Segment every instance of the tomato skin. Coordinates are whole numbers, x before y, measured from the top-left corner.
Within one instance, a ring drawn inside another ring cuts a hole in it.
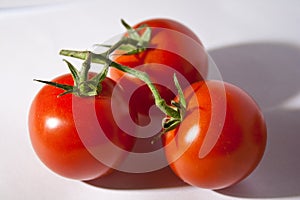
[[[56,173],[68,178],[79,180],[90,180],[105,175],[111,171],[111,167],[101,162],[92,155],[88,150],[86,146],[82,141],[82,137],[87,137],[94,131],[95,127],[101,125],[106,135],[113,143],[126,150],[130,150],[134,142],[133,137],[127,135],[121,131],[113,121],[110,104],[111,92],[115,86],[115,82],[109,79],[105,79],[102,84],[102,92],[97,97],[79,97],[72,94],[67,94],[60,97],[56,97],[64,91],[46,84],[35,97],[30,108],[28,121],[30,137],[34,150],[42,162],[49,168]],[[73,80],[70,74],[66,74],[56,78],[52,81],[64,84],[73,85]],[[93,141],[93,137],[85,140],[90,140],[91,148],[98,148],[104,151],[107,141]],[[89,112],[88,107],[93,107],[96,114],[98,120],[92,120],[90,116],[95,116],[95,113]],[[119,162],[124,155],[109,155],[116,157],[115,162]],[[74,98],[76,101],[76,105],[74,105]],[[75,125],[80,121],[80,125]],[[73,114],[76,110],[76,116]],[[81,130],[85,130],[84,134]],[[111,130],[108,133],[107,129]],[[90,76],[94,75],[92,72]]]
[[[256,167],[259,163],[264,153],[266,145],[267,132],[265,122],[262,114],[259,108],[252,98],[242,90],[235,86],[228,83],[224,83],[226,98],[226,109],[224,125],[216,142],[205,155],[200,153],[205,144],[205,138],[207,137],[209,128],[213,129],[209,134],[218,134],[217,126],[211,125],[211,120],[212,112],[218,112],[218,110],[211,111],[213,107],[218,107],[219,101],[212,101],[212,98],[219,98],[222,94],[223,83],[218,81],[208,81],[195,83],[184,91],[188,103],[186,115],[180,126],[164,135],[163,139],[165,147],[165,152],[171,168],[181,179],[189,184],[203,188],[212,189],[220,189],[225,188],[237,183],[247,177]]]

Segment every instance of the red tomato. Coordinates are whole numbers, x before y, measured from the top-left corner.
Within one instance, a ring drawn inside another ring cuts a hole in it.
[[[256,167],[262,158],[266,144],[266,125],[262,114],[256,103],[243,91],[236,86],[218,81],[196,82],[184,91],[184,95],[187,101],[187,108],[185,117],[179,126],[175,129],[166,133],[163,138],[165,147],[166,156],[173,171],[184,181],[192,185],[197,186],[202,188],[217,189],[228,187],[242,180],[250,174]]]
[[[52,86],[45,85],[36,96],[32,103],[29,113],[29,128],[30,136],[34,150],[43,163],[53,171],[65,177],[80,180],[90,180],[104,175],[117,165],[125,156],[123,152],[118,150],[118,148],[128,151],[132,148],[134,142],[134,138],[124,133],[115,123],[111,108],[111,102],[112,92],[116,86],[115,82],[107,78],[102,83],[102,91],[98,96],[92,97],[79,97],[72,94],[68,94],[58,97],[63,91]],[[55,79],[52,81],[64,84],[73,85],[73,80],[70,74],[66,74]],[[121,110],[118,116],[122,116]],[[90,72],[90,76],[95,75]]]

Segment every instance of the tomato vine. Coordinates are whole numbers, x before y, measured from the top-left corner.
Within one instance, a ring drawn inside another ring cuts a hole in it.
[[[120,21],[128,31],[120,40],[111,45],[98,45],[106,48],[104,52],[61,50],[59,55],[77,58],[83,60],[80,71],[64,58],[70,73],[57,78],[52,81],[35,80],[47,84],[36,97],[32,105],[29,118],[29,127],[33,145],[41,159],[47,166],[63,176],[84,180],[104,176],[113,168],[117,167],[126,157],[128,153],[147,152],[142,149],[136,151],[135,147],[140,141],[143,147],[146,136],[138,142],[139,131],[129,129],[135,135],[130,135],[122,129],[123,124],[128,127],[127,122],[120,124],[116,123],[113,108],[113,91],[117,90],[118,110],[118,120],[122,121],[129,116],[123,104],[125,97],[122,83],[118,84],[120,79],[124,74],[131,75],[125,78],[125,86],[138,86],[137,95],[131,95],[133,103],[128,106],[131,119],[139,125],[144,124],[148,109],[154,104],[167,116],[162,120],[162,132],[157,132],[153,141],[161,139],[167,162],[176,175],[189,184],[205,188],[218,189],[230,186],[242,180],[252,172],[262,158],[266,144],[266,127],[263,115],[255,102],[247,93],[235,86],[224,82],[212,80],[203,80],[207,72],[207,56],[202,44],[188,28],[172,20],[159,19],[142,22],[134,27],[129,26],[124,20]],[[94,149],[100,152],[112,152],[108,145],[110,141],[126,151],[114,153],[109,160],[108,167],[106,160],[95,158],[89,150]],[[137,70],[136,66],[149,63],[156,63],[169,66],[174,74],[170,74],[164,67],[151,74],[156,69]],[[164,77],[169,78],[173,75],[173,80],[168,80],[167,85],[174,88],[167,90],[155,80]],[[183,36],[189,36],[190,42],[173,35],[166,31],[170,27]],[[104,65],[99,73],[90,72],[92,62]],[[176,73],[185,77],[189,85],[182,85],[187,88],[183,91],[179,82],[183,83],[182,79],[177,79]],[[163,47],[168,45],[182,52],[171,53]],[[165,28],[158,33],[153,31],[155,27]],[[73,100],[77,100],[76,110],[72,106]],[[126,52],[117,58],[113,56],[121,52]],[[192,44],[197,44],[192,48],[193,52],[189,51]],[[97,120],[92,119],[95,111]],[[82,142],[81,133],[87,144]],[[96,130],[99,125],[103,130]],[[173,96],[177,89],[177,97]],[[151,152],[156,151],[151,147]],[[150,47],[154,44],[159,46]],[[141,105],[136,104],[142,101]],[[76,123],[76,118],[80,123]]]

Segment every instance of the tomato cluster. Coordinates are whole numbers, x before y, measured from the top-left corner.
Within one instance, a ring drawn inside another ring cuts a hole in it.
[[[120,47],[111,52],[111,63],[120,67],[124,66],[144,73],[168,107],[180,116],[165,116],[157,107],[157,95],[141,78],[133,76],[118,68],[107,67],[107,71],[99,76],[92,72],[81,73],[69,65],[72,73],[57,77],[42,88],[33,100],[29,113],[29,131],[33,147],[42,162],[53,171],[65,177],[80,180],[91,180],[108,174],[124,163],[131,153],[143,154],[163,148],[167,162],[176,175],[189,184],[203,188],[216,189],[225,188],[237,183],[247,177],[256,167],[262,158],[266,144],[266,125],[262,114],[258,106],[250,96],[238,87],[228,83],[214,80],[206,80],[208,69],[208,61],[207,54],[201,42],[195,34],[185,26],[175,21],[167,19],[152,19],[141,22],[128,31],[136,30],[135,34],[143,35],[150,26],[152,32],[146,48],[134,53],[127,53]],[[146,132],[141,132],[137,127],[145,127],[152,123],[153,118],[156,114],[160,120],[151,136]],[[184,90],[180,93],[181,89],[174,82],[173,77],[174,73],[178,77],[177,81]],[[173,122],[174,127],[166,129],[165,124]],[[90,95],[91,91],[97,91],[96,95]],[[92,81],[100,79],[97,85]],[[163,130],[160,122],[164,119]],[[129,37],[130,32],[123,37]],[[131,126],[132,121],[137,126]]]

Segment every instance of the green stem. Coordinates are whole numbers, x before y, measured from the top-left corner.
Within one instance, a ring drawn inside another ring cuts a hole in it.
[[[135,46],[139,43],[135,40],[130,38],[123,38],[120,40],[111,47],[105,52],[100,54],[96,54],[90,51],[84,51],[66,50],[64,49],[59,52],[60,55],[76,58],[83,60],[86,60],[89,53],[91,56],[91,61],[92,63],[105,64],[105,63],[102,58],[103,57],[107,57],[122,45],[127,45],[127,44]]]
[[[137,46],[139,42],[139,41],[126,37],[124,37],[116,43],[110,48],[105,52],[101,55],[105,55],[107,56],[114,52],[116,50],[123,45],[128,45],[128,44],[133,46]]]
[[[82,67],[80,71],[79,78],[79,83],[82,83],[79,86],[79,90],[81,94],[85,94],[86,93],[88,89],[86,83],[86,82],[88,79],[88,73],[90,69],[91,59],[91,54],[89,53],[88,52],[86,60],[83,62]]]
[[[91,54],[89,53],[88,52],[86,60],[83,62],[82,67],[80,71],[80,82],[85,82],[87,80],[89,69],[90,71],[91,58]]]
[[[99,60],[99,56],[95,56],[98,54],[95,54],[89,51],[82,51],[68,50],[64,50],[64,49],[60,51],[59,54],[65,56],[76,58],[83,60],[86,60],[88,56],[89,53],[91,56],[91,62],[94,63],[101,64],[105,64],[105,63],[102,58],[101,56]]]

